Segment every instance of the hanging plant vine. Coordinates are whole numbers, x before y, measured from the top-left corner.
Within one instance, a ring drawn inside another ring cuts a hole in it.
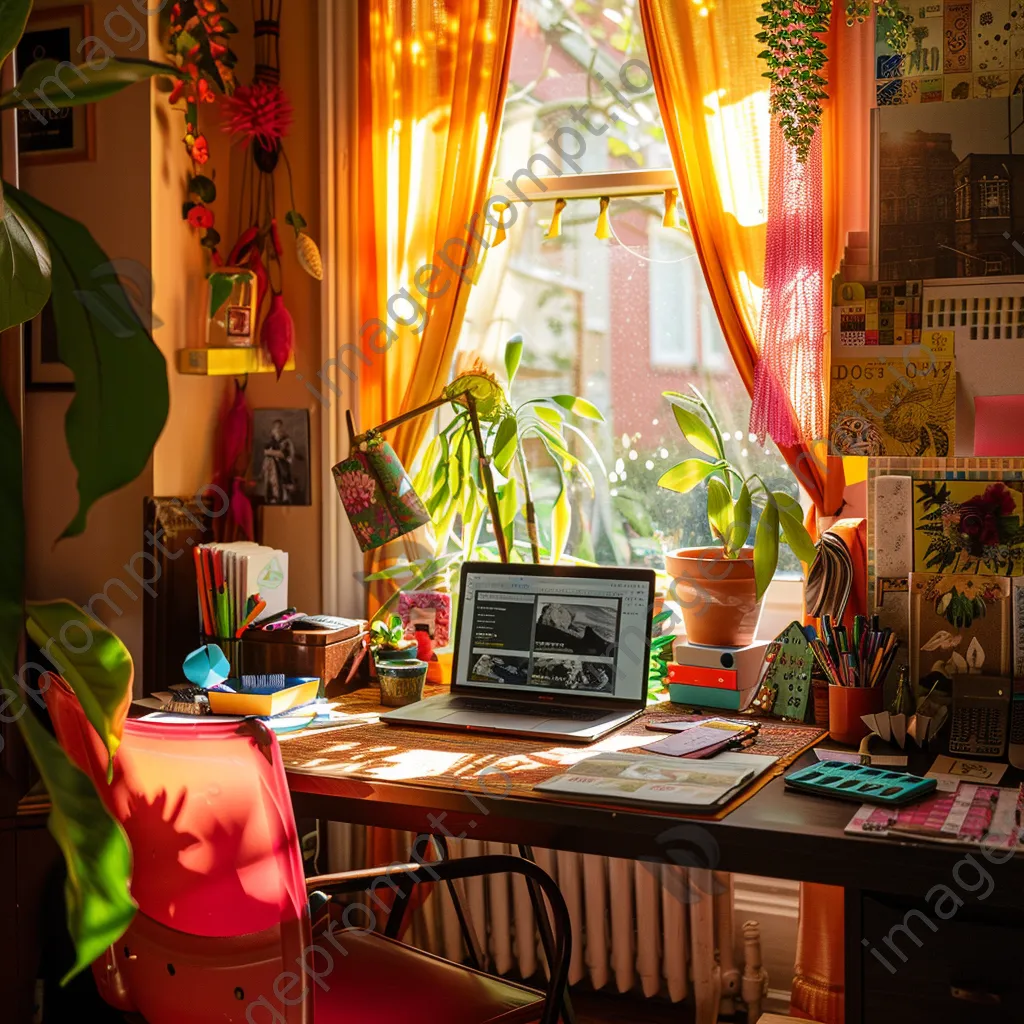
[[[823,100],[827,99],[825,70],[828,60],[826,43],[822,37],[828,29],[833,10],[833,0],[815,0],[805,3],[794,0],[764,0],[763,13],[757,20],[763,29],[755,38],[766,47],[758,56],[766,62],[768,69],[763,75],[771,81],[771,108],[779,123],[787,142],[796,149],[798,161],[806,161],[812,139],[820,124]],[[900,5],[899,0],[847,0],[845,7],[847,24],[863,23],[874,11],[885,27],[887,43],[895,53],[903,53],[907,45],[912,15]]]

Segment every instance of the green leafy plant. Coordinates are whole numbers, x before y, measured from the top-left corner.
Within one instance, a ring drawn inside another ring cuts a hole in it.
[[[811,564],[815,555],[814,545],[802,522],[803,512],[796,498],[782,490],[772,491],[757,473],[746,476],[727,459],[722,431],[709,405],[697,389],[691,386],[691,394],[665,391],[664,396],[670,402],[676,422],[685,439],[706,458],[687,458],[659,477],[659,486],[684,494],[703,484],[706,490],[707,519],[712,534],[722,545],[725,557],[736,560],[749,539],[755,505],[761,509],[753,546],[754,572],[758,599],[763,595],[775,572],[779,556],[780,534],[802,563]]]
[[[33,319],[49,300],[55,322],[59,359],[73,371],[76,392],[65,417],[65,437],[77,475],[79,506],[61,537],[81,535],[94,502],[132,481],[144,469],[166,420],[169,402],[166,362],[111,269],[110,260],[84,226],[0,179],[0,332]],[[52,800],[49,827],[66,859],[68,928],[76,949],[76,960],[66,982],[123,934],[135,910],[128,891],[131,855],[125,834],[107,813],[90,780],[72,764],[47,731],[31,715],[16,688],[4,694]],[[28,633],[54,657],[113,758],[120,740],[124,700],[131,687],[131,663],[124,646],[98,623],[67,602],[28,606]],[[25,544],[20,427],[5,397],[0,399],[0,531],[5,541],[5,556],[0,561],[0,674],[5,684],[13,678],[26,619],[24,599]],[[130,85],[162,74],[178,76],[177,68],[149,61],[94,58],[76,68],[43,60],[28,67],[15,88],[0,96],[0,110],[27,110],[44,119],[48,112],[104,100]],[[19,43],[32,7],[31,0],[0,0],[0,68]],[[71,621],[91,629],[95,642],[83,661],[52,640]]]
[[[672,611],[662,611],[652,618],[652,636],[650,644],[647,696],[649,702],[658,700],[666,691],[668,672],[668,664],[672,656],[672,645],[676,639],[674,634],[655,635],[658,628],[672,616]]]
[[[399,650],[408,645],[404,633],[404,625],[402,619],[397,615],[391,615],[386,621],[382,618],[375,619],[370,628],[369,643],[372,650]]]
[[[768,69],[764,74],[771,82],[771,110],[778,117],[785,139],[796,149],[798,161],[804,162],[821,119],[822,101],[827,98],[825,69],[828,61],[826,44],[822,36],[828,30],[833,10],[833,0],[765,0],[762,6],[764,13],[756,19],[762,28],[755,38],[766,47],[758,56],[766,62]],[[912,15],[902,7],[899,0],[847,0],[845,7],[848,25],[865,21],[873,9],[885,28],[887,43],[896,54],[906,49]]]

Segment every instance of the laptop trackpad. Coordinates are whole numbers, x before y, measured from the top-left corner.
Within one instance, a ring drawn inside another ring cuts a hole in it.
[[[500,713],[481,713],[465,711],[455,711],[437,719],[447,725],[496,729],[513,729],[519,731],[534,731],[545,721],[535,716]]]

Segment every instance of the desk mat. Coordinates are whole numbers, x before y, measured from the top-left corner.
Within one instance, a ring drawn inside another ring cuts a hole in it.
[[[631,751],[664,735],[645,729],[646,722],[669,719],[697,720],[703,716],[682,714],[676,705],[665,703],[648,708],[639,718],[592,745],[558,745],[555,741],[476,733],[393,727],[369,717],[333,728],[308,730],[279,736],[285,767],[288,771],[319,776],[412,783],[422,786],[465,790],[469,779],[475,788],[482,784],[476,777],[484,769],[501,770],[501,794],[495,781],[495,795],[567,802],[532,790],[535,784],[564,772],[582,758],[598,751]],[[759,718],[761,728],[757,739],[744,753],[773,755],[779,759],[772,769],[714,814],[691,815],[706,820],[719,820],[746,801],[828,733],[819,727]],[[387,710],[379,705],[379,691],[374,687],[352,693],[334,703],[335,709],[354,716],[379,714]],[[444,692],[443,687],[426,687],[425,697]],[[578,802],[587,806],[597,806],[593,801]]]

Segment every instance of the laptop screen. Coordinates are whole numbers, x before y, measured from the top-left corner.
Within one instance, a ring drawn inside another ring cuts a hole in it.
[[[626,578],[609,569],[608,575],[566,575],[519,573],[514,570],[477,572],[467,566],[463,577],[459,623],[457,684],[528,693],[572,694],[583,697],[638,701],[645,693],[650,626],[651,579]]]

